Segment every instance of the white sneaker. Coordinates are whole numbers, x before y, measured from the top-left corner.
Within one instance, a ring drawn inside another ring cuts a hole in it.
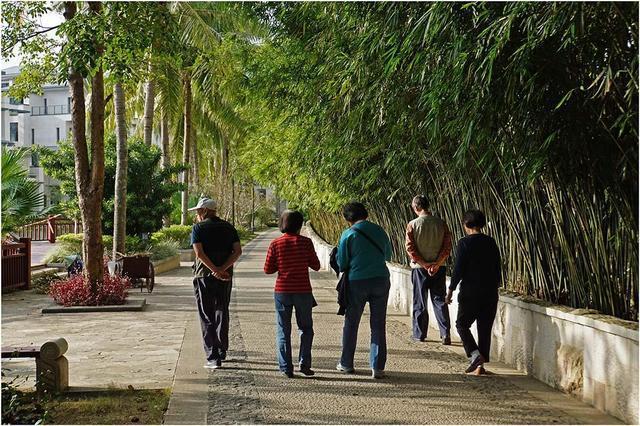
[[[221,367],[221,363],[222,364],[220,359],[217,360],[209,361],[204,365],[205,368],[210,369],[218,369]]]

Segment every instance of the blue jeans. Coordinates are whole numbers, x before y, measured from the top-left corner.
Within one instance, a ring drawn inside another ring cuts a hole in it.
[[[348,302],[343,329],[341,365],[347,368],[353,368],[358,330],[362,314],[366,303],[369,302],[371,335],[370,350],[370,365],[372,369],[384,370],[387,356],[386,335],[386,318],[387,304],[390,287],[389,277],[376,277],[370,279],[349,281],[347,290],[348,294]]]
[[[311,351],[313,338],[314,334],[312,317],[313,297],[311,293],[305,293],[301,294],[297,293],[292,294],[286,293],[274,293],[276,316],[276,344],[279,367],[281,371],[293,371],[291,341],[291,320],[293,308],[295,307],[296,321],[299,330],[300,338],[299,363],[301,367],[311,367]]]

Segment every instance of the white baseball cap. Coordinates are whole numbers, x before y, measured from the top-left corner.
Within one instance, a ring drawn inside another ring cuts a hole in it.
[[[217,204],[215,200],[205,197],[201,197],[198,202],[196,206],[188,209],[189,211],[193,211],[195,210],[205,208],[203,209],[216,210],[217,208]]]

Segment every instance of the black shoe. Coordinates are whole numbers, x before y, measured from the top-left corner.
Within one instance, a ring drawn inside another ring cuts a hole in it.
[[[478,367],[483,365],[485,361],[484,357],[480,354],[476,358],[472,359],[472,360],[469,365],[465,371],[465,373],[470,373],[475,371]]]
[[[293,378],[295,377],[293,371],[280,371],[280,375],[284,376],[288,378]]]
[[[220,356],[221,361],[222,360],[226,360],[227,353],[226,350],[220,350],[219,352]]]
[[[450,336],[447,336],[442,338],[442,344],[445,345],[451,345],[451,340]]]
[[[315,375],[315,373],[310,367],[302,366],[301,366],[299,370],[303,375],[307,376],[311,376]]]

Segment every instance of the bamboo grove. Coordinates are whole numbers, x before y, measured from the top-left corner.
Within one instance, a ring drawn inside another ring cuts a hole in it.
[[[447,220],[456,238],[462,237],[461,214],[467,207],[484,209],[490,222],[487,231],[496,238],[503,253],[506,289],[555,303],[590,309],[632,320],[638,319],[638,3],[302,3],[261,4],[252,8],[272,31],[265,43],[249,47],[245,59],[251,99],[243,111],[254,126],[239,149],[243,164],[257,180],[274,186],[295,206],[306,210],[316,231],[334,244],[345,226],[339,215],[340,204],[352,198],[366,202],[372,216],[392,237],[395,262],[405,264],[404,229],[412,214],[409,204],[414,194],[423,193],[430,199],[433,211]]]

